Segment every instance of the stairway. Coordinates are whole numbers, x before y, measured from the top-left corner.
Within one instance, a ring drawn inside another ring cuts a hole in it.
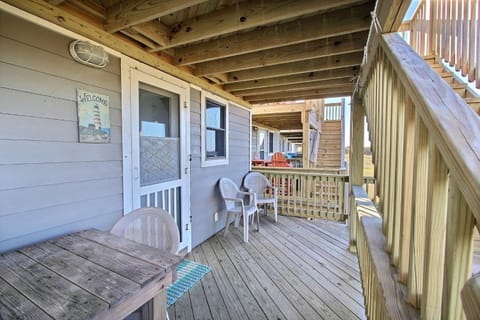
[[[472,109],[476,114],[480,115],[480,97],[474,95],[471,91],[467,89],[468,86],[456,77],[454,75],[451,71],[447,69],[432,55],[424,57],[424,60],[431,66],[433,70],[437,72],[452,88]]]
[[[323,121],[322,127],[322,131],[320,135],[319,148],[317,156],[316,168],[326,168],[339,169],[342,163],[341,154],[342,156],[341,147],[341,120],[335,120],[333,121]]]

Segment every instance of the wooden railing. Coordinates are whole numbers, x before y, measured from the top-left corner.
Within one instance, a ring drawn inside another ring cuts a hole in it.
[[[344,110],[343,105],[342,103],[337,103],[333,104],[328,104],[324,105],[323,118],[324,121],[338,121],[342,119]]]
[[[362,99],[353,98],[354,107],[357,100],[364,106],[368,121],[377,181],[377,194],[381,215],[370,219],[362,218],[359,202],[365,200],[366,195],[351,191],[351,241],[358,251],[368,315],[372,319],[404,318],[409,320],[412,316],[402,304],[401,284],[405,285],[405,298],[411,305],[420,309],[422,319],[462,319],[463,313],[459,291],[471,274],[473,229],[475,219],[480,222],[480,120],[475,114],[422,59],[396,34],[378,35],[378,46],[369,71],[367,82],[361,93]],[[398,281],[392,290],[390,280],[393,269],[397,273]],[[389,255],[388,263],[377,263],[381,259],[380,250]],[[359,160],[351,164],[353,172],[359,171],[352,166],[361,165]],[[360,126],[364,117],[354,117]],[[393,308],[384,307],[392,303],[396,304]],[[359,139],[361,135],[356,134],[352,139]]]
[[[410,31],[409,40],[411,45],[420,56],[435,55],[439,60],[443,59],[463,75],[468,77],[468,81],[475,82],[476,87],[480,89],[480,44],[480,21],[479,17],[480,11],[480,1],[476,0],[422,0],[419,5],[412,19],[401,26],[401,32]]]
[[[278,190],[278,207],[279,213],[285,215],[312,218],[321,218],[331,220],[344,220],[345,206],[345,182],[348,181],[348,176],[339,170],[318,169],[286,168],[253,167],[252,171],[263,173],[272,183]]]

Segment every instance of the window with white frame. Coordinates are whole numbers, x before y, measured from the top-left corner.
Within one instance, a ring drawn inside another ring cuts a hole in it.
[[[228,105],[227,101],[211,94],[204,92],[202,95],[202,131],[201,135],[202,145],[202,167],[228,164]]]
[[[259,159],[264,160],[265,160],[268,158],[265,151],[266,151],[265,147],[267,138],[267,131],[262,129],[259,129],[257,132],[258,136],[257,137],[258,151]]]
[[[274,151],[274,134],[273,132],[269,132],[268,146],[269,145],[268,151],[271,155]]]

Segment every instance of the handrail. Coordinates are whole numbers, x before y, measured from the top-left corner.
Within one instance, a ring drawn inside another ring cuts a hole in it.
[[[457,319],[462,317],[460,289],[471,274],[472,244],[474,221],[480,219],[480,119],[465,103],[428,65],[398,34],[377,35],[379,45],[374,56],[370,56],[371,65],[361,101],[365,108],[371,138],[377,188],[378,207],[382,217],[381,229],[385,235],[385,247],[390,256],[390,262],[397,268],[399,281],[407,286],[407,298],[409,303],[420,309],[421,317],[427,319]],[[360,261],[365,265],[373,265],[371,252],[364,248],[371,248],[373,239],[367,234],[359,235],[366,227],[355,210],[351,210],[352,218],[358,225],[352,222],[351,243],[356,243]],[[374,299],[393,299],[391,295],[381,296],[374,294],[370,278],[364,276],[362,271],[367,310],[385,302]],[[375,269],[377,279],[381,280],[380,274],[391,272],[391,268]],[[371,319],[385,319],[378,316]]]
[[[422,58],[412,52],[411,48],[396,34],[384,34],[380,39],[382,48],[408,94],[417,108],[419,114],[436,143],[449,169],[462,184],[461,189],[470,207],[479,209],[475,213],[476,220],[480,219],[480,157],[480,119],[458,95],[449,93],[451,89],[436,72],[431,69]]]
[[[352,189],[354,208],[356,214],[358,229],[358,245],[357,249],[364,293],[367,304],[366,310],[368,318],[373,319],[417,319],[419,316],[418,311],[408,305],[403,297],[405,289],[400,287],[396,281],[396,275],[389,272],[380,272],[390,270],[390,261],[388,255],[384,250],[386,242],[382,232],[382,220],[374,205],[368,198],[369,196],[361,186],[354,186]]]
[[[348,174],[333,171],[318,169],[290,168],[260,167],[253,167],[251,171],[263,173],[277,188],[278,202],[279,213],[285,215],[312,218],[319,218],[331,220],[344,220],[345,206],[345,184],[348,180]]]
[[[443,59],[452,67],[461,72],[462,76],[467,76],[469,82],[475,82],[476,87],[480,89],[480,56],[478,53],[480,49],[480,20],[478,15],[480,14],[480,1],[476,0],[459,1],[445,0],[441,1],[433,0],[423,0],[419,5],[412,19],[406,22],[402,25],[400,30],[405,31],[410,30],[410,42],[415,51],[422,56],[435,55],[438,59]]]

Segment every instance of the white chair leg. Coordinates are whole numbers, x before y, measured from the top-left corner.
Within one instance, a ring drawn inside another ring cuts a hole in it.
[[[228,232],[229,224],[230,224],[229,222],[231,215],[231,214],[229,211],[227,214],[227,218],[225,228],[224,235],[226,236]]]
[[[277,204],[275,203],[273,204],[274,208],[274,219],[276,223],[278,221],[277,216]]]
[[[254,214],[256,213],[257,219],[257,231],[261,230],[260,229],[259,218],[260,214],[260,210],[257,210]]]
[[[249,226],[248,220],[249,218],[247,214],[245,212],[243,215],[244,231],[244,242],[248,242],[248,224]]]
[[[240,216],[239,214],[235,214],[235,221],[234,225],[237,229],[239,227],[240,223]]]

